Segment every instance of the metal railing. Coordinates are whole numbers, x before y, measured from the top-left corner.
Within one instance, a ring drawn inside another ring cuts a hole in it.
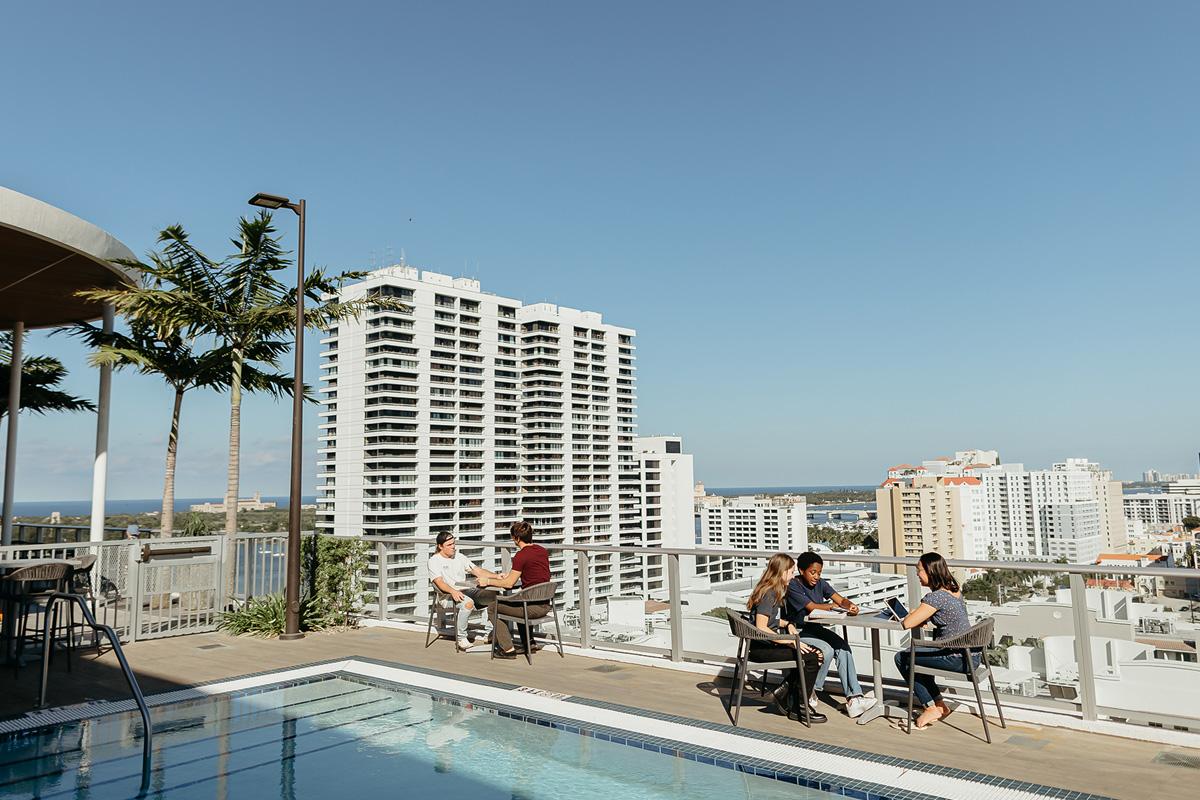
[[[1187,626],[1177,612],[1156,611],[1164,582],[1200,588],[1200,570],[1131,566],[1026,562],[952,561],[949,565],[958,572],[981,570],[1018,576],[1005,602],[968,601],[973,616],[995,616],[1000,646],[994,652],[1006,701],[1090,720],[1105,719],[1200,730],[1200,712],[1178,699],[1200,697],[1200,663],[1186,663],[1200,628]],[[724,607],[741,604],[771,551],[566,544],[547,543],[553,578],[559,585],[558,604],[563,611],[564,640],[587,649],[621,651],[669,659],[723,665],[730,662],[735,645],[722,618]],[[71,558],[91,552],[99,556],[92,580],[106,621],[126,641],[160,635],[177,635],[213,629],[211,609],[224,607],[229,599],[224,577],[229,558],[234,560],[234,598],[282,593],[286,561],[286,534],[239,534],[165,539],[69,543],[0,548],[0,558]],[[430,598],[426,562],[433,549],[433,537],[362,537],[369,546],[367,565],[358,577],[364,597],[363,615],[376,619],[427,623]],[[840,571],[855,591],[883,591],[907,598],[911,608],[922,598],[913,559],[862,553],[822,553],[828,573]],[[509,568],[513,544],[460,536],[460,553],[497,572]],[[143,560],[142,548],[149,543],[151,552],[202,545],[209,553],[166,558],[174,571],[155,573],[155,559]],[[694,576],[702,561],[726,561],[725,574],[737,574],[733,581],[710,583]],[[859,665],[871,664],[867,641],[850,640]],[[908,645],[899,639],[884,643],[892,651]],[[1155,602],[1136,602],[1139,588]],[[885,657],[885,677],[895,678]],[[174,583],[187,578],[195,584],[184,587]],[[1160,633],[1177,625],[1186,626],[1171,634]],[[1110,585],[1126,587],[1125,591],[1105,590]]]
[[[1016,573],[1034,583],[1040,579],[1065,594],[1065,602],[1056,596],[1031,597],[1024,603],[988,604],[970,600],[968,604],[974,616],[999,615],[1016,630],[1040,624],[1038,617],[1022,623],[1019,616],[1027,611],[1054,616],[1056,626],[1030,638],[1042,639],[1073,657],[1074,672],[1064,667],[1057,679],[1029,675],[1012,685],[1005,702],[1072,715],[1087,721],[1102,719],[1200,731],[1200,714],[1149,703],[1146,709],[1137,707],[1150,696],[1120,699],[1121,668],[1144,670],[1148,665],[1174,677],[1187,695],[1200,697],[1200,664],[1156,661],[1138,641],[1137,618],[1109,619],[1099,593],[1105,581],[1123,583],[1181,581],[1200,585],[1200,570],[1133,566],[956,560],[948,563],[957,572],[982,571]],[[688,627],[704,616],[699,609],[685,607],[689,593],[682,579],[681,559],[722,558],[765,563],[775,551],[540,543],[550,552],[554,579],[560,583],[559,599],[567,619],[579,621],[563,639],[584,648],[611,650],[720,665],[731,663],[733,641],[730,637],[728,654],[712,644],[727,633],[727,625],[714,615],[701,641],[693,641]],[[598,580],[612,580],[618,586],[625,557],[663,562],[654,568],[662,577],[663,590],[651,594],[664,599],[666,617],[663,637],[614,634],[610,624],[597,631],[596,607],[621,594],[617,588],[598,594],[594,588]],[[384,602],[371,601],[366,614],[381,619],[425,623],[428,615],[428,585],[424,565],[435,543],[432,537],[362,537],[372,544],[371,564],[388,563],[399,553],[409,554],[409,562],[390,580],[409,584],[401,591],[384,591]],[[922,590],[916,576],[916,559],[861,553],[821,553],[830,570],[845,566],[879,577],[893,575],[911,608],[920,602]],[[479,564],[474,554],[487,551],[494,555],[483,560],[506,568],[514,546],[508,542],[459,539],[459,549]],[[741,586],[719,588],[712,596],[713,612],[733,596],[742,601],[762,567],[733,581]],[[869,643],[850,639],[858,665],[870,665]],[[1124,628],[1123,639],[1108,639],[1114,628]],[[367,592],[377,593],[377,566]],[[907,647],[907,640],[890,643],[891,651]],[[575,591],[582,586],[593,586],[592,592]],[[1188,631],[1177,639],[1188,642]],[[1122,653],[1140,647],[1141,653]],[[1107,668],[1099,659],[1113,662]]]

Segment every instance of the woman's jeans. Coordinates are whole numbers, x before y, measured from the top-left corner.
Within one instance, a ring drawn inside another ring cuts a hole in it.
[[[955,650],[917,647],[915,651],[915,662],[919,666],[962,673],[966,678],[969,674],[965,668],[962,650]],[[917,673],[914,679],[914,690],[916,698],[922,706],[928,707],[943,698],[934,676]],[[902,677],[907,681],[910,676],[910,651],[906,649],[897,653],[895,657],[896,666]],[[972,668],[980,665],[981,653],[972,653]]]
[[[822,688],[836,656],[839,674],[846,699],[864,694],[859,683],[854,659],[849,644],[840,636],[827,627],[819,624],[810,623],[804,625],[800,632],[802,641],[820,650],[823,657],[822,663],[814,683],[809,686],[812,692]]]

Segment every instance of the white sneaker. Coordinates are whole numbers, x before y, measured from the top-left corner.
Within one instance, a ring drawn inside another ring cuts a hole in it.
[[[817,697],[815,692],[810,695],[808,701],[810,709],[814,712],[818,712]]]
[[[864,696],[859,696],[850,699],[846,706],[846,713],[851,718],[857,718],[877,703],[873,698],[868,698]]]
[[[457,638],[456,641],[456,646],[458,650],[462,651],[466,651],[472,646],[470,642],[465,638]]]

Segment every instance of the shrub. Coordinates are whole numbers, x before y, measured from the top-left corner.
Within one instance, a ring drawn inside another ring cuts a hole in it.
[[[313,535],[302,539],[300,626],[301,631],[321,630],[333,627],[354,625],[365,598],[361,585],[361,574],[365,567],[369,545],[360,539]],[[241,606],[221,615],[217,628],[236,635],[247,634],[269,637],[281,634],[284,628],[286,606],[282,595],[266,595],[252,598]]]
[[[266,595],[252,598],[239,607],[221,614],[218,623],[218,629],[236,635],[246,634],[264,637],[279,636],[285,629],[286,602],[283,595]],[[302,597],[300,604],[300,630],[305,631],[323,630],[335,624],[333,616],[323,604],[311,597]]]

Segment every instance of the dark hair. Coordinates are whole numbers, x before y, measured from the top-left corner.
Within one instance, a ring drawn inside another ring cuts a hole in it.
[[[919,561],[926,573],[928,580],[928,588],[933,591],[944,589],[951,592],[958,592],[960,588],[958,582],[951,572],[944,558],[938,552],[928,552],[919,557]]]
[[[452,532],[444,531],[437,535],[436,540],[436,545],[439,550],[446,541],[456,538]]]
[[[533,542],[533,526],[526,521],[522,520],[512,524],[510,528],[510,533],[515,540],[528,544]]]
[[[804,571],[814,564],[824,564],[823,560],[819,554],[810,551],[800,554],[796,559],[796,563],[797,567],[800,571]]]

